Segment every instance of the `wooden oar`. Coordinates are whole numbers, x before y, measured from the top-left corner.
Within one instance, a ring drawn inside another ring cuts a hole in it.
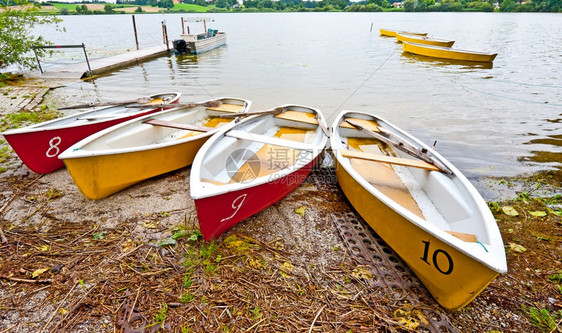
[[[330,136],[329,132],[327,128],[321,120],[319,116],[319,114],[317,114],[316,117],[318,124],[323,132],[325,136],[329,138]]]
[[[379,127],[379,130],[386,135],[384,135],[374,132],[349,119],[344,120],[353,126],[357,128],[364,133],[369,135],[383,142],[399,149],[419,159],[435,166],[442,172],[449,174],[453,172],[440,162],[427,154],[427,150],[418,148],[409,143],[398,136],[391,133]],[[394,140],[390,139],[391,136]]]
[[[354,151],[342,149],[338,151],[344,156],[342,157],[359,159],[384,163],[393,164],[411,167],[419,168],[432,171],[441,171],[435,165],[419,160],[400,158],[392,156],[381,155],[377,155],[360,151]]]
[[[219,117],[224,118],[228,118],[245,117],[254,115],[273,114],[278,114],[283,112],[283,108],[282,107],[278,107],[276,108],[271,110],[242,113],[235,113],[222,115]]]
[[[61,107],[57,109],[60,110],[77,109],[86,108],[104,106],[118,106],[128,104],[137,103],[139,104],[144,103],[148,103],[152,101],[152,98],[148,97],[142,97],[133,100],[117,101],[112,101],[95,103],[79,104],[65,107]]]
[[[183,107],[190,108],[199,106],[208,107],[216,107],[220,106],[221,102],[219,101],[207,101],[209,102],[197,103],[177,103],[169,104],[171,103],[151,104],[136,104],[126,105],[125,108],[146,108],[151,109],[155,108]]]
[[[167,127],[185,130],[195,131],[202,132],[207,132],[213,129],[209,128],[198,126],[186,124],[176,123],[168,121],[156,119],[151,119],[143,122],[143,123],[152,125],[157,126]]]

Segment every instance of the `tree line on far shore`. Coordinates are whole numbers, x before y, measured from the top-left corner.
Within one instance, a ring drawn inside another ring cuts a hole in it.
[[[94,11],[88,9],[84,2],[77,3],[74,12],[65,7],[60,9],[60,14],[64,15],[71,14],[103,14],[122,13],[119,7],[137,5],[136,13],[144,12],[142,6],[148,6],[157,7],[166,12],[328,12],[332,11],[341,12],[371,12],[394,11],[417,12],[461,12],[465,11],[490,12],[496,11],[505,12],[562,12],[562,0],[443,0],[439,1],[433,0],[403,0],[398,9],[393,6],[394,0],[365,0],[357,2],[346,0],[323,0],[319,1],[301,0],[244,0],[242,4],[235,0],[217,0],[210,2],[203,0],[184,0],[183,4],[174,4],[172,0],[117,0],[117,4],[106,4],[103,11],[98,10]],[[57,2],[52,0],[51,4],[57,6]],[[195,5],[191,9],[188,5]],[[100,3],[96,1],[91,3]]]

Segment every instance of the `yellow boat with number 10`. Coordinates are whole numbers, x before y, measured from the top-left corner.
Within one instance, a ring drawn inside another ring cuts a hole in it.
[[[455,310],[463,307],[471,301],[499,274],[508,271],[504,247],[498,227],[486,203],[466,178],[450,163],[429,147],[385,120],[366,113],[343,110],[332,126],[331,145],[335,159],[337,180],[344,193],[355,209],[383,240],[405,261],[436,300],[446,309]]]

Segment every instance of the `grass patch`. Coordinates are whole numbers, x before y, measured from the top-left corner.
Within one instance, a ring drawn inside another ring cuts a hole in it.
[[[556,311],[552,313],[547,309],[544,308],[539,310],[539,309],[532,307],[528,308],[523,305],[523,309],[526,315],[529,319],[532,325],[538,328],[544,332],[553,332],[557,326],[557,322],[562,318],[562,311]]]
[[[17,128],[50,120],[60,117],[62,114],[57,110],[49,106],[41,105],[38,111],[23,111],[16,113],[10,113],[0,120],[0,129],[3,131],[9,128]]]
[[[190,12],[204,13],[206,12],[214,6],[206,7],[198,5],[192,4],[177,3],[173,5],[175,6],[171,9],[174,10],[181,10],[183,11]]]

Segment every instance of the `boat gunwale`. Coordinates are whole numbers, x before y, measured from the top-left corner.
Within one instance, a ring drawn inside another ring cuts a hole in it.
[[[329,137],[323,132],[320,125],[315,129],[322,138],[317,149],[313,149],[309,158],[302,162],[296,162],[289,167],[280,170],[271,174],[259,177],[247,182],[226,183],[218,186],[211,183],[207,183],[201,180],[200,168],[196,165],[202,165],[207,152],[211,149],[214,144],[224,137],[227,132],[235,126],[228,128],[221,128],[221,132],[210,138],[200,149],[193,162],[190,177],[190,195],[192,199],[197,200],[219,196],[223,194],[235,191],[253,188],[269,183],[272,179],[277,180],[288,176],[304,168],[320,156],[329,141]],[[278,107],[286,109],[293,107],[308,109],[314,111],[318,118],[319,123],[322,123],[327,126],[325,118],[319,109],[307,106],[295,104],[285,104]],[[236,124],[237,125],[256,120],[260,117],[275,117],[274,113],[249,117]],[[210,186],[203,189],[203,183]]]
[[[133,119],[113,126],[98,132],[76,143],[57,156],[60,160],[73,159],[89,157],[104,156],[133,153],[145,151],[155,150],[163,148],[182,144],[209,137],[216,133],[224,127],[234,123],[234,119],[226,125],[212,129],[206,132],[202,132],[201,134],[185,138],[158,143],[148,144],[132,147],[126,147],[113,149],[85,150],[80,148],[100,138],[105,135],[131,125],[137,122],[141,124],[147,119],[156,117],[165,116],[171,113],[181,111],[185,109],[194,109],[189,111],[195,112],[201,106],[191,107],[179,106]],[[244,102],[244,113],[250,109],[252,102],[246,99],[231,97],[220,97],[215,99],[200,102],[201,103],[218,100],[236,100]]]
[[[495,220],[487,205],[478,192],[463,174],[453,165],[433,149],[400,128],[380,117],[365,112],[344,110],[336,118],[332,127],[331,140],[333,153],[338,164],[354,179],[373,196],[408,221],[429,234],[489,268],[499,273],[507,273],[507,265],[503,241]],[[480,257],[476,255],[473,244],[467,243],[448,233],[443,229],[411,212],[381,192],[368,182],[351,166],[350,159],[343,157],[339,149],[342,145],[338,128],[344,117],[349,114],[357,114],[370,117],[387,125],[402,135],[427,149],[429,153],[453,172],[453,176],[457,178],[468,192],[479,212],[480,220],[489,239],[489,243],[486,243],[485,257],[479,250]]]
[[[489,53],[478,51],[465,50],[461,49],[457,49],[450,47],[446,47],[435,45],[426,44],[422,44],[406,41],[402,42],[417,47],[430,48],[438,50],[448,52],[459,53],[478,54],[476,55],[491,56],[489,57],[496,55],[497,57],[497,53]],[[463,60],[466,61],[471,61],[469,60]],[[411,51],[406,51],[409,52]]]
[[[84,126],[103,124],[103,123],[112,121],[133,116],[135,116],[137,113],[126,114],[122,113],[114,117],[102,118],[84,123],[78,124],[74,124],[74,121],[78,121],[81,118],[112,108],[118,107],[121,109],[126,109],[125,104],[120,106],[111,106],[102,107],[98,109],[80,113],[76,113],[66,116],[27,126],[13,129],[9,129],[0,134],[5,135],[18,135],[23,134],[44,132],[58,130],[62,130]],[[175,95],[171,102],[169,102],[171,108],[174,108],[173,104],[180,101],[179,100],[182,94],[178,92],[168,92],[164,93],[160,93],[147,96],[152,99],[160,95]],[[47,126],[51,124],[71,119],[72,118],[77,118],[72,122],[57,126]],[[145,112],[150,112],[151,110],[158,109],[167,110],[170,108],[159,105],[154,105],[157,106],[153,109],[148,108],[138,113]],[[139,110],[143,110],[140,107]]]
[[[379,31],[381,36],[392,37],[396,37],[396,33],[400,32],[412,35],[419,36],[427,36],[428,33],[424,32],[422,33],[412,32],[401,30],[390,29],[384,28],[379,28]],[[394,33],[394,35],[389,35],[385,33]]]
[[[399,36],[407,38],[422,40],[432,41],[441,42],[445,42],[449,43],[451,42],[455,42],[454,40],[450,40],[438,38],[423,36],[411,34],[409,34],[405,32],[397,32],[397,37]],[[403,42],[405,42],[400,40],[396,39],[399,41]],[[446,45],[441,47],[446,47],[447,49]],[[432,44],[428,44],[426,45],[430,45]]]

